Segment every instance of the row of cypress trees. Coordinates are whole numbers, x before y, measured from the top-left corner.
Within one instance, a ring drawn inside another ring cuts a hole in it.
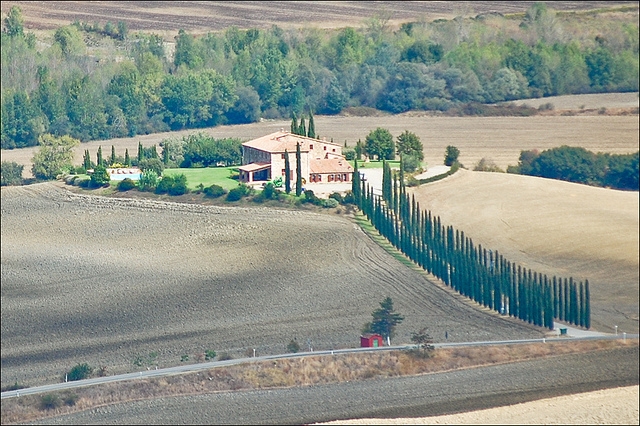
[[[376,229],[398,249],[423,268],[463,295],[504,315],[513,316],[533,324],[553,329],[555,319],[590,329],[590,297],[588,280],[579,283],[570,278],[549,277],[526,268],[509,261],[496,251],[488,250],[480,245],[475,246],[471,238],[450,226],[442,225],[440,218],[427,211],[422,211],[418,203],[406,193],[402,168],[398,174],[393,174],[388,163],[384,162],[382,196],[374,195],[372,187],[361,180],[356,163],[352,186],[355,202],[372,223]]]
[[[320,138],[315,132],[315,127],[313,115],[309,111],[309,123],[308,130],[306,127],[304,117],[300,117],[300,121],[298,124],[297,118],[295,112],[292,115],[292,119],[290,131],[291,133],[312,138]]]

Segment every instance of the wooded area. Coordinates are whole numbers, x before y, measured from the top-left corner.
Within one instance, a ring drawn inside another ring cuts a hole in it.
[[[363,107],[398,113],[414,109],[443,111],[471,102],[489,103],[532,97],[593,92],[638,90],[638,20],[606,18],[611,14],[588,12],[557,13],[538,2],[523,15],[503,16],[496,14],[479,15],[474,18],[405,23],[398,29],[391,28],[385,15],[371,18],[363,28],[284,30],[275,26],[268,30],[229,28],[224,32],[195,37],[181,30],[175,40],[175,50],[172,55],[168,43],[156,34],[130,33],[125,23],[75,23],[57,29],[51,40],[40,40],[24,30],[20,9],[14,7],[2,24],[2,149],[36,145],[40,134],[69,135],[82,141],[137,135],[179,129],[252,122],[265,118],[281,118],[310,111],[321,114],[337,114],[349,107]]]

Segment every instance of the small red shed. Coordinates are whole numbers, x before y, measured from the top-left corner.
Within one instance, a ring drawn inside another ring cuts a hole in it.
[[[372,333],[368,333],[360,336],[361,342],[361,347],[382,347],[383,345],[383,339],[381,335],[380,334]]]

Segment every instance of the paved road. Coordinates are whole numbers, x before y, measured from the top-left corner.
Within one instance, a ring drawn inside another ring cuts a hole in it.
[[[362,381],[292,388],[233,392],[222,392],[199,395],[161,398],[106,406],[40,421],[47,424],[307,424],[316,422],[352,418],[382,418],[415,417],[448,414],[514,404],[544,398],[608,388],[638,384],[638,346],[612,350],[559,356],[508,364],[407,377],[379,378]]]
[[[154,370],[150,370],[111,376],[93,378],[84,380],[45,385],[11,391],[1,392],[1,399],[30,395],[100,384],[154,377],[158,377],[190,372],[194,372],[233,365],[279,359],[312,356],[379,351],[402,350],[416,347],[412,345],[405,346],[388,346],[377,348],[361,348],[308,352],[303,352],[292,354],[273,355],[250,358],[244,358],[221,361],[214,361],[205,363],[184,365]],[[479,346],[532,343],[550,341],[552,339],[524,339],[520,340],[448,343],[434,344],[436,348],[446,347]],[[602,333],[584,331],[582,337],[570,337],[565,340],[583,340],[606,339],[638,338],[638,335],[606,335]]]

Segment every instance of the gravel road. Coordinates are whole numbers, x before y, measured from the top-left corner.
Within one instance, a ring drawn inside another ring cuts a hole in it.
[[[66,416],[48,419],[37,424],[301,424],[351,418],[380,418],[415,417],[448,414],[513,404],[544,398],[613,387],[638,385],[638,346],[607,351],[562,356],[510,364],[410,377],[375,379],[367,381],[295,388],[240,392],[225,392],[213,394],[159,399],[108,406]]]
[[[59,382],[69,368],[84,361],[95,367],[106,366],[110,375],[144,369],[133,365],[134,358],[158,351],[156,363],[160,368],[180,364],[181,355],[193,356],[208,349],[238,357],[255,347],[258,355],[285,353],[288,342],[295,337],[304,346],[309,338],[316,350],[359,346],[360,329],[384,297],[393,297],[395,309],[406,317],[398,329],[394,344],[410,343],[410,334],[426,325],[436,341],[443,341],[447,330],[450,341],[498,340],[542,337],[543,330],[515,320],[505,319],[472,306],[463,297],[452,295],[390,257],[345,216],[263,208],[218,207],[147,200],[120,199],[72,193],[51,183],[1,189],[2,386],[16,382],[30,386]]]

